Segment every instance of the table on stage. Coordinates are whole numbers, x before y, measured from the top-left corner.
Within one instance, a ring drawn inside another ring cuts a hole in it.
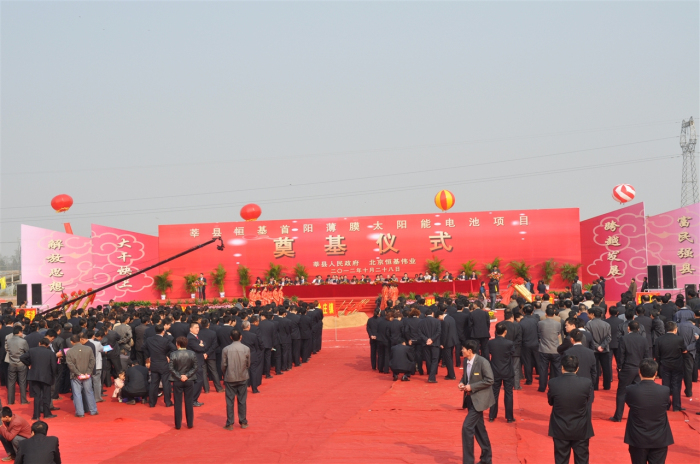
[[[317,285],[287,286],[283,287],[283,293],[286,299],[295,296],[302,300],[317,299],[362,298],[375,298],[381,294],[382,285],[360,284],[355,285],[347,284],[331,285]],[[422,282],[398,283],[399,294],[408,294],[412,292],[422,295],[427,293],[432,295],[435,291],[441,294],[446,292],[463,294],[478,293],[480,284],[479,280],[469,280],[465,281],[420,283]],[[246,295],[250,294],[251,285],[246,290]]]

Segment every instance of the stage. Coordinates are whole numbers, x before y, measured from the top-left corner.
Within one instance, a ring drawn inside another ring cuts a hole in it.
[[[263,382],[260,395],[248,394],[248,429],[225,430],[225,401],[223,393],[202,394],[203,407],[195,409],[195,427],[178,431],[173,428],[173,409],[164,407],[161,397],[156,408],[138,404],[133,406],[112,402],[110,387],[107,402],[98,404],[99,416],[77,419],[68,394],[55,403],[61,408],[56,419],[48,419],[49,435],[59,436],[63,461],[87,464],[123,462],[155,463],[192,461],[270,463],[461,463],[461,426],[465,415],[456,381],[443,381],[445,369],[440,369],[437,384],[426,384],[426,376],[414,376],[411,382],[392,382],[391,377],[370,370],[368,342],[364,326],[337,330],[337,342],[334,331],[325,331],[323,350],[300,368]],[[515,424],[506,424],[502,409],[496,422],[486,424],[492,444],[495,464],[553,464],[552,440],[547,435],[550,408],[544,393],[538,393],[534,384],[514,393]],[[614,410],[614,383],[613,391],[597,391],[593,411],[594,437],[591,441],[591,463],[629,462],[627,447],[623,442],[626,415],[622,423],[612,423],[607,420]],[[696,384],[693,402],[683,397],[684,412],[669,413],[675,444],[670,449],[667,463],[698,462],[700,458],[700,415],[700,385]],[[14,404],[12,410],[29,420],[33,406]]]

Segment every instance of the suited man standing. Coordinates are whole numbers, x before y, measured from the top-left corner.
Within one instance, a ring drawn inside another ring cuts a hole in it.
[[[685,343],[682,337],[676,334],[678,330],[676,323],[672,321],[668,321],[665,325],[666,333],[657,339],[654,353],[656,359],[660,365],[660,372],[662,380],[662,384],[670,388],[672,399],[672,405],[673,411],[680,411],[685,409],[681,407],[681,386],[683,375],[683,353],[687,352]]]
[[[514,343],[506,338],[507,334],[507,325],[503,322],[496,324],[496,337],[488,342],[489,346],[490,361],[494,377],[494,382],[492,388],[495,401],[489,412],[489,422],[493,422],[496,418],[498,414],[498,401],[501,385],[503,385],[504,391],[504,396],[505,416],[508,423],[515,422],[513,414],[513,396],[514,374],[512,366],[512,360],[515,350]]]
[[[653,320],[649,317],[644,314],[644,310],[643,306],[638,306],[635,310],[637,316],[634,320],[642,327],[644,327],[644,333],[647,339],[648,345],[648,350],[645,357],[651,358],[653,351],[653,341],[652,337],[653,329]]]
[[[453,359],[453,353],[456,345],[461,348],[455,322],[453,318],[445,313],[441,313],[439,317],[441,321],[441,336],[440,347],[442,351],[442,361],[447,370],[447,375],[444,380],[455,380],[456,378]]]
[[[556,348],[560,345],[561,331],[561,323],[554,319],[554,307],[548,306],[546,310],[546,316],[544,321],[539,321],[538,326],[540,369],[540,378],[538,391],[543,392],[546,390],[548,375],[548,370],[551,378],[558,377],[560,369],[560,356]]]
[[[203,403],[198,401],[203,386],[205,369],[204,368],[207,356],[204,341],[199,338],[200,325],[196,322],[192,322],[190,325],[190,332],[187,336],[187,349],[195,353],[197,362],[196,378],[193,383],[193,406],[198,407],[203,406]]]
[[[275,326],[272,320],[272,316],[268,311],[263,314],[264,319],[260,321],[259,327],[260,337],[264,347],[264,359],[263,372],[266,379],[272,378],[271,373],[272,349],[274,346],[274,340]]]
[[[654,382],[659,365],[651,359],[644,359],[639,365],[639,374],[642,380],[638,384],[628,386],[626,391],[625,400],[630,409],[628,419],[626,424],[624,442],[628,445],[632,464],[665,464],[669,444],[673,444],[674,442],[667,414],[669,403],[670,390],[667,386],[659,385]]]
[[[291,360],[295,367],[301,366],[301,354],[300,348],[301,344],[300,329],[299,325],[300,323],[300,317],[297,313],[297,306],[291,306],[285,317],[291,322]]]
[[[472,304],[473,309],[470,314],[471,336],[479,343],[480,355],[488,360],[489,357],[488,346],[488,342],[490,338],[490,317],[488,311],[483,309],[483,305],[480,301],[476,301]]]
[[[514,352],[512,358],[512,368],[514,372],[514,385],[513,390],[521,390],[520,381],[521,373],[522,333],[522,329],[519,323],[515,322],[514,313],[510,310],[504,310],[504,323],[506,327],[505,339],[513,341]]]
[[[595,358],[602,368],[603,386],[604,390],[608,390],[611,388],[612,374],[612,360],[609,346],[612,339],[610,325],[602,319],[602,309],[595,306],[588,310],[589,321],[585,326],[586,330],[592,335]],[[594,380],[594,389],[598,390],[598,379],[597,376]]]
[[[575,356],[578,361],[578,367],[577,376],[589,379],[595,385],[597,377],[597,366],[594,351],[583,345],[584,336],[582,332],[577,329],[575,329],[569,333],[568,336],[572,344],[572,347],[565,351],[564,355]]]
[[[59,448],[59,441],[57,437],[47,437],[48,425],[42,421],[38,421],[31,425],[31,437],[19,443],[17,454],[14,462],[21,464],[62,464]]]
[[[301,344],[301,353],[302,363],[308,362],[312,352],[312,347],[313,321],[311,317],[306,315],[307,311],[305,307],[301,307],[299,311],[300,315],[299,324]],[[265,359],[267,371],[269,375],[269,364],[267,364],[267,344],[266,347]]]
[[[437,383],[436,377],[438,367],[439,349],[439,344],[441,340],[441,324],[439,320],[435,319],[433,310],[429,308],[426,312],[426,317],[421,321],[420,334],[421,337],[420,342],[424,347],[424,351],[427,364],[428,376],[428,383]]]
[[[44,337],[39,343],[38,347],[32,348],[20,357],[21,362],[29,368],[28,377],[31,392],[34,399],[34,412],[32,420],[40,420],[40,416],[43,412],[45,418],[54,418],[58,416],[52,414],[50,409],[51,397],[51,386],[56,379],[57,371],[57,360],[56,356],[49,347],[50,341]]]
[[[646,356],[648,345],[647,339],[639,333],[639,323],[635,320],[629,322],[627,329],[629,333],[621,338],[619,342],[620,359],[621,365],[618,375],[618,387],[616,397],[616,410],[614,415],[609,419],[614,422],[621,422],[624,409],[626,390],[629,385],[639,382],[639,366]]]
[[[209,379],[211,379],[218,394],[224,390],[221,384],[220,378],[218,374],[216,358],[216,351],[218,347],[218,340],[216,332],[210,328],[210,323],[208,319],[205,318],[201,320],[200,331],[198,335],[203,342],[206,350],[206,358],[205,365],[202,370],[203,372],[203,385],[205,393],[209,393],[210,390]]]
[[[241,334],[241,343],[249,348],[250,352],[249,382],[253,393],[259,393],[258,387],[261,385],[262,379],[262,365],[265,347],[259,337],[251,331],[251,325],[247,320],[242,322],[242,326],[243,330]]]
[[[612,353],[612,356],[615,360],[617,370],[621,369],[620,368],[619,351],[619,341],[620,337],[619,330],[619,326],[624,323],[618,316],[619,311],[617,307],[612,307],[608,309],[610,316],[604,321],[610,325],[611,333],[611,340],[609,346]]]
[[[458,386],[459,390],[464,392],[463,407],[469,411],[463,423],[462,432],[463,464],[474,464],[474,437],[481,448],[480,463],[487,464],[492,464],[492,453],[490,441],[485,426],[483,418],[483,412],[495,404],[495,400],[492,387],[494,379],[490,363],[484,358],[476,354],[478,350],[478,343],[474,340],[469,340],[462,346],[462,352],[465,359],[463,376]]]
[[[163,324],[155,324],[155,336],[147,338],[144,343],[144,355],[150,362],[150,369],[151,375],[149,389],[149,406],[152,408],[156,406],[158,395],[159,384],[162,382],[163,388],[163,399],[167,408],[173,405],[171,393],[171,384],[169,372],[168,358],[172,352],[177,350],[177,346],[173,342],[171,336],[166,336]]]
[[[579,366],[577,356],[567,355],[562,358],[562,375],[549,380],[548,401],[552,408],[550,418],[548,435],[553,437],[555,464],[569,464],[571,452],[573,450],[575,464],[587,464],[589,460],[589,440],[594,434],[591,421],[590,406],[593,400],[593,383],[587,378],[576,376]]]
[[[518,322],[522,331],[522,343],[521,362],[523,366],[526,381],[524,385],[532,385],[533,381],[532,371],[534,366],[536,374],[540,373],[539,352],[538,321],[537,317],[533,315],[533,308],[530,304],[523,307],[524,317]]]

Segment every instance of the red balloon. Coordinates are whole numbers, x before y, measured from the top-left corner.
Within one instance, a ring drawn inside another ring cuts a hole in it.
[[[240,210],[240,215],[244,220],[249,221],[255,221],[260,217],[261,213],[261,209],[258,205],[254,204],[247,204]]]
[[[64,212],[68,211],[73,204],[73,199],[69,195],[65,194],[60,194],[53,198],[51,202],[51,205],[56,212]]]

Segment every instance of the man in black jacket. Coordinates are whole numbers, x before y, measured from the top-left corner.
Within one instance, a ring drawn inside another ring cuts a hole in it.
[[[389,338],[387,336],[387,331],[390,320],[390,316],[385,312],[384,316],[380,316],[377,324],[378,362],[378,369],[380,373],[389,373],[390,365],[390,348],[391,346]]]
[[[274,308],[271,311],[273,324],[275,329],[273,332],[273,349],[271,353],[271,363],[275,368],[275,375],[283,375],[282,368],[282,339],[283,335],[282,332],[286,327],[282,323]]]
[[[442,361],[443,365],[447,370],[447,375],[444,380],[456,380],[453,359],[453,353],[456,346],[459,351],[461,351],[461,347],[454,319],[446,313],[442,313],[439,317],[441,321],[441,337],[440,346],[442,353]]]
[[[200,326],[198,322],[192,322],[190,325],[190,332],[187,336],[187,349],[195,353],[197,360],[197,364],[196,379],[193,383],[193,406],[198,407],[202,406],[204,404],[198,401],[198,400],[202,390],[204,380],[204,367],[207,354],[206,353],[206,348],[203,340],[198,337]]]
[[[455,366],[460,368],[461,362],[461,346],[466,343],[469,326],[469,312],[465,308],[464,304],[460,301],[456,301],[456,307],[457,311],[451,316],[454,319],[458,338],[459,338],[459,342],[456,347],[455,354]]]
[[[210,323],[208,319],[204,318],[200,322],[201,327],[198,336],[204,343],[206,355],[205,364],[202,370],[203,372],[203,385],[205,393],[209,393],[210,389],[209,380],[213,382],[217,393],[223,392],[223,390],[216,366],[216,351],[218,347],[218,338],[216,332],[210,328]]]
[[[186,337],[189,332],[189,324],[181,320],[182,314],[180,311],[174,311],[173,314],[173,318],[175,322],[171,325],[170,331],[171,335],[176,339],[180,337]]]
[[[683,338],[677,335],[677,324],[671,320],[665,323],[665,334],[656,339],[656,343],[654,352],[656,360],[660,365],[660,373],[663,385],[669,387],[671,394],[673,411],[680,411],[685,409],[681,407],[681,385],[683,377],[683,353],[686,352],[686,346]]]
[[[533,314],[533,309],[531,305],[525,305],[523,308],[524,317],[520,320],[519,324],[522,331],[522,346],[521,361],[523,366],[526,381],[524,385],[532,385],[533,379],[532,371],[534,367],[536,373],[539,374],[539,351],[538,324],[539,320]]]
[[[263,373],[266,378],[272,378],[271,373],[272,350],[274,347],[274,340],[276,328],[274,323],[272,320],[272,315],[268,312],[263,312],[263,319],[260,321],[259,328],[260,337],[264,347],[264,356]]]
[[[295,367],[299,367],[301,364],[301,355],[300,348],[301,344],[300,331],[300,317],[297,313],[298,308],[295,306],[291,306],[285,317],[290,320],[291,328],[291,360]]]
[[[183,337],[179,337],[176,341],[177,351],[170,354],[169,369],[169,373],[173,381],[174,412],[175,428],[180,430],[182,419],[182,412],[183,392],[184,394],[185,412],[188,429],[193,427],[194,385],[197,379],[198,363],[196,353],[187,349],[189,342],[187,338]]]
[[[413,350],[403,342],[401,344],[395,345],[391,348],[392,352],[390,363],[394,381],[398,380],[398,375],[403,373],[401,381],[409,381],[411,376],[415,370],[415,360],[413,356]]]
[[[611,340],[609,346],[615,360],[616,366],[616,370],[620,370],[619,347],[619,327],[624,321],[618,317],[618,307],[612,307],[608,309],[610,316],[604,321],[609,324],[611,328]]]
[[[488,284],[490,301],[490,306],[491,310],[495,310],[496,298],[499,293],[499,283],[497,279],[491,278]]]
[[[514,373],[514,390],[521,390],[520,381],[522,369],[521,366],[522,338],[522,329],[519,323],[515,321],[515,316],[511,310],[506,309],[504,312],[504,323],[506,326],[506,333],[505,338],[512,341],[514,346],[514,351],[512,359],[512,365]]]
[[[620,422],[623,414],[625,401],[626,389],[629,385],[639,382],[639,368],[640,364],[645,357],[648,350],[648,343],[646,338],[639,333],[639,323],[635,320],[629,323],[628,328],[628,334],[623,337],[619,340],[619,349],[621,366],[618,375],[618,385],[616,397],[616,410],[614,415],[609,419],[614,422]]]
[[[568,337],[571,341],[572,347],[565,351],[565,355],[575,356],[578,360],[579,368],[578,366],[577,376],[589,379],[594,386],[597,376],[597,372],[596,361],[594,351],[582,345],[585,336],[577,329],[575,329],[568,334]]]
[[[148,395],[149,385],[148,379],[149,373],[147,368],[138,364],[138,362],[133,362],[133,364],[126,370],[124,387],[122,389],[122,397],[128,404],[132,405],[136,404],[135,399],[140,397],[142,404],[145,404]]]
[[[579,367],[578,360],[575,356],[567,355],[562,358],[562,375],[549,380],[548,397],[549,403],[552,407],[550,418],[548,435],[552,437],[554,442],[554,455],[556,464],[568,464],[570,460],[571,450],[573,450],[575,464],[587,464],[589,460],[589,440],[594,435],[590,412],[590,404],[593,400],[593,385],[589,379],[577,376],[576,373]]]
[[[312,347],[313,321],[310,317],[306,315],[307,311],[305,307],[301,307],[299,311],[300,315],[299,322],[301,345],[301,353],[302,363],[308,362],[312,352]]]
[[[473,309],[470,315],[470,322],[472,330],[472,338],[476,340],[479,344],[481,356],[487,359],[489,358],[488,345],[488,341],[490,338],[490,317],[488,311],[483,309],[483,304],[479,301],[475,301],[472,305]]]
[[[640,362],[639,371],[641,382],[627,387],[625,401],[630,409],[625,431],[624,443],[628,444],[632,464],[665,464],[669,444],[674,444],[672,433],[668,419],[667,410],[670,406],[669,401],[670,389],[666,386],[659,385],[654,382],[659,364],[649,358]]]
[[[57,369],[57,360],[56,356],[49,347],[49,339],[43,338],[39,343],[39,347],[30,348],[28,352],[23,354],[20,358],[21,362],[29,367],[28,378],[34,402],[34,412],[32,420],[39,420],[42,412],[45,418],[53,418],[57,416],[52,414],[50,409],[51,397],[51,386],[56,379]]]
[[[435,318],[433,310],[429,309],[426,313],[426,317],[421,322],[420,333],[421,337],[420,342],[424,347],[424,350],[428,373],[428,383],[437,383],[436,377],[438,367],[439,349],[439,344],[441,340],[441,328],[440,321]]]
[[[282,372],[291,370],[292,366],[292,357],[291,353],[292,345],[292,324],[290,320],[285,317],[286,311],[283,307],[278,310],[279,317],[277,319],[279,326],[279,331],[281,351],[280,355],[281,363],[281,370]]]
[[[31,437],[20,442],[14,463],[25,464],[62,464],[59,448],[59,441],[57,437],[47,437],[48,425],[42,421],[38,421],[31,425]]]
[[[498,400],[502,383],[504,390],[504,396],[505,416],[508,423],[515,422],[513,414],[513,394],[514,374],[512,364],[512,359],[514,352],[514,346],[513,342],[507,339],[507,325],[503,322],[496,324],[496,337],[488,341],[491,367],[494,377],[494,382],[492,386],[495,402],[490,408],[488,421],[493,422],[498,414]]]
[[[241,343],[250,349],[249,382],[253,393],[259,393],[258,387],[261,385],[262,379],[262,360],[264,353],[264,345],[257,335],[250,330],[251,326],[250,322],[246,320],[247,321],[242,321],[243,332],[241,334]]]
[[[652,357],[653,349],[653,341],[652,337],[653,327],[653,323],[652,319],[644,314],[644,310],[643,306],[638,306],[635,310],[637,316],[634,320],[642,327],[644,327],[644,331],[648,344],[648,350],[645,357],[650,358]]]
[[[155,330],[156,335],[145,340],[144,347],[144,356],[150,360],[150,366],[151,376],[149,390],[149,403],[150,407],[155,407],[157,402],[159,385],[162,381],[163,389],[163,397],[166,407],[172,406],[171,382],[169,374],[168,359],[170,354],[177,349],[170,336],[165,337],[165,331],[164,326],[156,323]]]
[[[373,317],[368,318],[366,326],[366,330],[369,338],[370,348],[370,353],[372,370],[377,370],[377,347],[378,343],[377,336],[377,331],[379,319],[380,310],[376,307]]]

